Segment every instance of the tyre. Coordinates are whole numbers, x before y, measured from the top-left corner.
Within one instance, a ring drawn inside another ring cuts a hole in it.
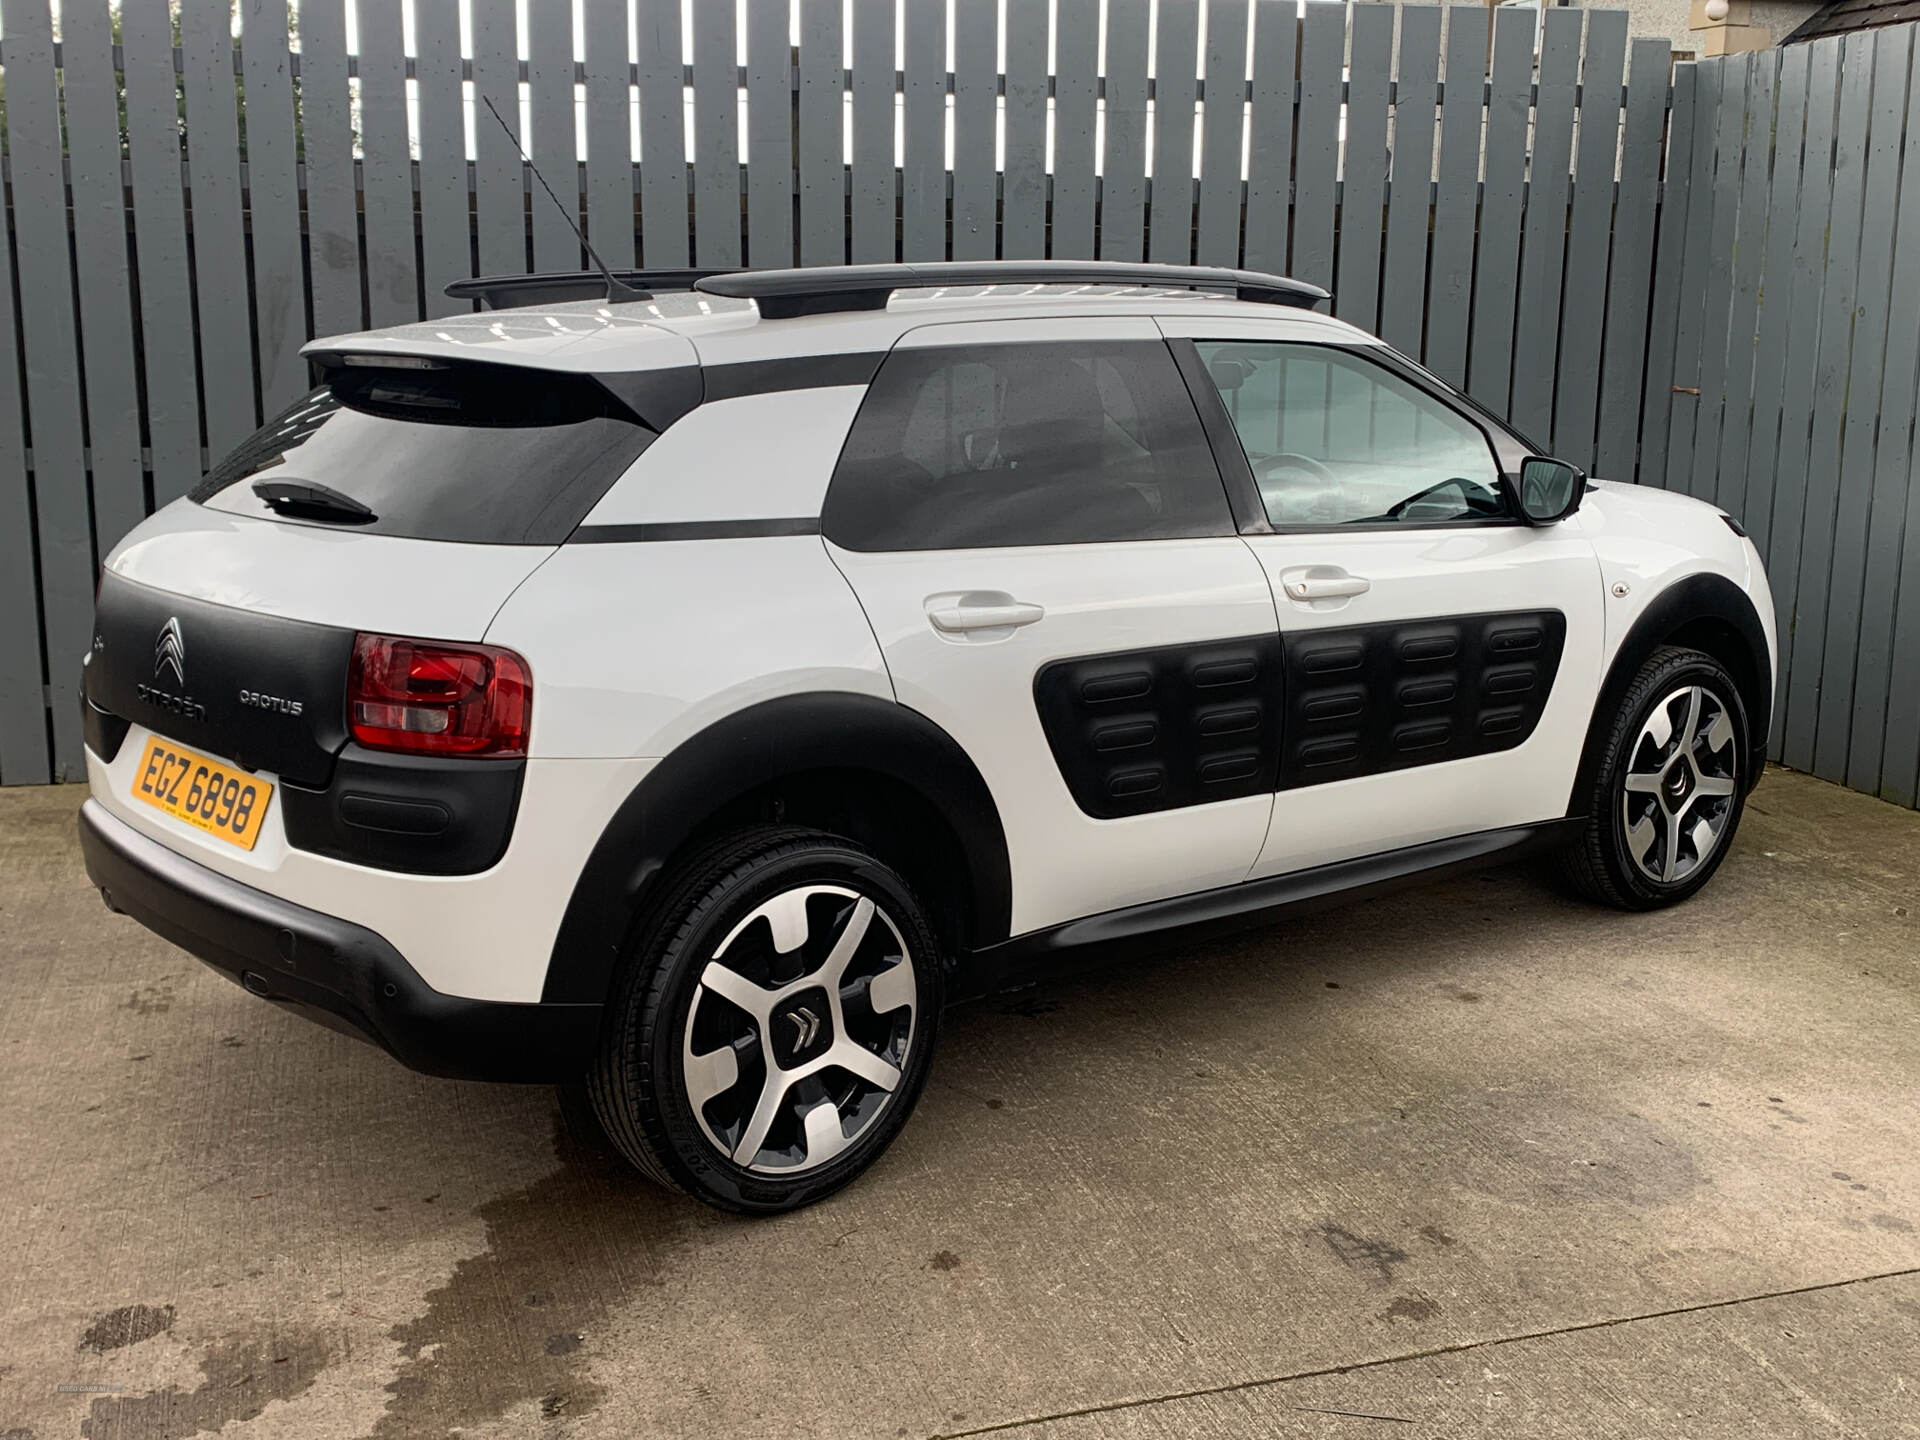
[[[725,836],[671,872],[629,947],[587,1088],[602,1126],[622,1155],[647,1175],[721,1209],[770,1214],[813,1203],[847,1184],[873,1162],[905,1124],[929,1074],[944,990],[944,965],[925,911],[898,873],[849,841],[815,831],[760,826]]]
[[[1589,794],[1587,828],[1565,858],[1567,874],[1578,890],[1593,899],[1626,910],[1650,910],[1685,900],[1706,884],[1731,847],[1748,787],[1748,720],[1736,685],[1727,670],[1708,654],[1667,646],[1653,653],[1628,689],[1608,726]]]

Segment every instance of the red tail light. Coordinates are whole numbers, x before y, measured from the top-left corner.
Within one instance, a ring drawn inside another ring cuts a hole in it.
[[[361,633],[356,639],[348,676],[348,720],[353,739],[367,748],[421,754],[515,758],[525,756],[531,706],[531,678],[524,659],[507,649],[482,645],[452,645]]]

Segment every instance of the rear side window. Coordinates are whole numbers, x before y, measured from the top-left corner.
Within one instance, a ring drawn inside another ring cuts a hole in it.
[[[1042,343],[897,350],[884,361],[858,413],[831,483],[822,515],[822,532],[836,543],[861,552],[1129,541],[1233,534],[1234,527],[1222,484],[1190,399],[1165,344],[1155,341]]]
[[[450,363],[430,369],[342,366],[331,371],[326,385],[304,397],[244,442],[206,476],[191,497],[210,508],[282,521],[411,538],[478,543],[558,544],[656,436],[591,376],[504,366]],[[278,511],[253,492],[256,482],[318,486],[372,512],[372,517],[283,505]]]

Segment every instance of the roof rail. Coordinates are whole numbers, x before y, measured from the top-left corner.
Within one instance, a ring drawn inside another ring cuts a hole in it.
[[[1240,300],[1308,309],[1331,296],[1324,288],[1285,277],[1222,267],[1060,260],[1042,261],[941,262],[810,267],[795,269],[735,271],[698,280],[692,288],[703,293],[757,300],[762,318],[786,318],[832,312],[884,309],[894,290],[950,286],[1058,284],[1172,288],[1224,292]]]
[[[673,268],[610,270],[613,279],[630,292],[609,298],[607,276],[598,271],[559,272],[499,275],[457,280],[445,286],[444,294],[456,300],[478,300],[491,309],[584,300],[615,298],[621,302],[650,299],[655,291],[689,291],[705,278],[735,273],[731,268]]]

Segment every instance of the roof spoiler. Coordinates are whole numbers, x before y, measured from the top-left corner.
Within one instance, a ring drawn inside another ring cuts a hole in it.
[[[1321,287],[1282,276],[1221,267],[1060,260],[1052,261],[944,262],[808,267],[795,269],[720,271],[694,282],[692,288],[703,293],[756,300],[763,318],[786,318],[823,313],[884,309],[892,293],[899,289],[996,285],[1110,285],[1226,293],[1240,300],[1308,309],[1332,297]]]
[[[621,302],[650,300],[657,291],[690,291],[703,279],[736,273],[731,267],[714,268],[616,269],[605,274],[598,271],[558,272],[488,276],[454,281],[445,287],[444,294],[456,300],[477,300],[491,309],[592,300]],[[609,294],[609,275],[624,293]]]

